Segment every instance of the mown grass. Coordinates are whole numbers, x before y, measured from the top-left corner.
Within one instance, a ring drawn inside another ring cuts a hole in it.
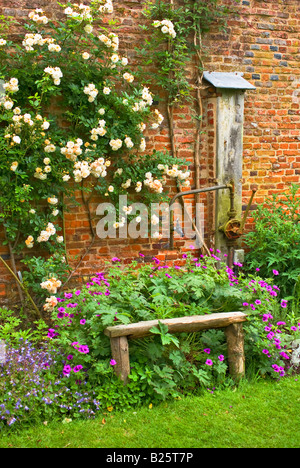
[[[156,407],[132,410],[121,413],[108,412],[95,420],[87,421],[72,421],[67,424],[47,421],[47,425],[42,424],[15,434],[1,433],[0,448],[300,448],[300,378],[284,378],[279,382],[261,380],[254,383],[242,382],[239,388],[225,390],[212,394],[208,392],[201,396],[186,397],[181,400],[164,403]]]

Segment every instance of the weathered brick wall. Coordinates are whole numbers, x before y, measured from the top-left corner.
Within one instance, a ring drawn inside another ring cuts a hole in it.
[[[293,0],[245,0],[240,2],[239,11],[240,16],[231,19],[227,34],[211,34],[207,39],[206,44],[209,49],[209,56],[206,61],[207,69],[214,71],[237,71],[244,72],[244,78],[257,87],[256,91],[246,91],[245,108],[243,186],[245,203],[250,195],[252,187],[257,186],[259,190],[255,199],[256,203],[262,203],[267,195],[273,192],[282,192],[292,183],[299,183],[300,143],[300,119],[299,115],[300,91],[300,2]]]
[[[228,4],[233,5],[237,12],[231,16],[226,32],[213,31],[203,40],[208,52],[205,58],[205,69],[211,71],[236,71],[244,73],[244,78],[257,87],[256,91],[247,91],[245,99],[244,154],[243,177],[243,204],[247,203],[253,187],[259,188],[254,204],[262,203],[267,195],[285,190],[291,183],[299,182],[300,166],[300,129],[299,114],[300,92],[300,0],[242,0],[237,4],[231,0],[226,0]],[[87,275],[102,268],[105,260],[115,255],[129,260],[138,258],[138,253],[142,251],[148,259],[160,255],[171,261],[180,256],[179,251],[187,245],[182,239],[177,242],[178,252],[166,252],[161,248],[167,243],[148,238],[140,243],[136,240],[96,240],[82,261],[78,274]],[[115,15],[120,21],[119,33],[121,50],[129,56],[132,66],[137,65],[135,47],[141,43],[143,33],[138,25],[143,21],[141,0],[114,0]],[[214,183],[215,153],[214,110],[210,100],[204,96],[203,102],[204,106],[203,131],[201,147],[201,185],[208,185]],[[66,238],[69,255],[82,256],[91,241],[88,214],[82,203],[80,207],[71,207],[66,216]],[[193,162],[193,149],[195,130],[188,106],[175,112],[175,133],[179,157],[183,157]],[[57,17],[56,0],[0,0],[0,14],[13,16],[24,21],[33,8],[43,8],[48,16]],[[171,149],[168,125],[166,118],[160,130],[148,132],[148,146],[158,150]],[[204,196],[207,229],[206,234],[208,241],[213,240],[214,223],[213,219],[214,201],[213,196]],[[10,303],[13,280],[0,264],[0,296]],[[0,254],[9,259],[7,248],[0,245]],[[98,199],[91,206],[92,212],[97,207]],[[251,228],[251,216],[246,227]],[[161,112],[167,115],[161,103]],[[17,30],[11,33],[16,37]]]

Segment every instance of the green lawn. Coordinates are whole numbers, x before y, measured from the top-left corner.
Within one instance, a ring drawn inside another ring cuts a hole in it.
[[[42,424],[14,435],[1,434],[0,448],[148,448],[300,448],[300,381],[294,377],[284,379],[279,382],[261,381],[254,383],[243,382],[235,392],[231,389],[212,394],[208,392],[202,396],[185,398],[174,402],[162,403],[159,407],[137,409],[121,413],[108,412],[100,418],[90,421],[73,421],[67,424],[48,422],[47,426]]]

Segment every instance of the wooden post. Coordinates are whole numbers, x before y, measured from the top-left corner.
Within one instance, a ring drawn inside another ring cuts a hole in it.
[[[236,323],[230,325],[225,328],[225,332],[227,341],[228,352],[229,370],[230,373],[235,380],[238,381],[245,375],[245,361],[244,346],[244,342],[243,323]]]
[[[123,384],[126,385],[130,372],[129,349],[128,341],[127,336],[123,336],[119,337],[115,337],[110,339],[111,345],[112,357],[116,362],[115,371],[116,375],[120,376],[121,380],[125,383]]]

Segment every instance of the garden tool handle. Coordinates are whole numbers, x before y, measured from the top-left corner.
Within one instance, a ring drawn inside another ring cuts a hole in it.
[[[242,234],[248,215],[249,212],[255,195],[257,191],[257,189],[252,189],[252,194],[248,203],[245,213],[243,217],[239,231]]]

